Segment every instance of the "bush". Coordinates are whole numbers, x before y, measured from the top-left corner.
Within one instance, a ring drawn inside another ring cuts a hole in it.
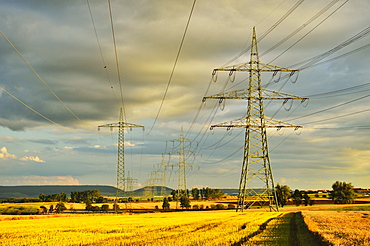
[[[221,210],[225,209],[225,205],[223,204],[216,204],[216,208],[217,210]]]
[[[104,212],[108,212],[109,208],[109,205],[107,204],[105,204],[101,206],[101,211]]]

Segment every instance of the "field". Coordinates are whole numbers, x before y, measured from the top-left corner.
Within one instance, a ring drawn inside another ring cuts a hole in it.
[[[333,243],[335,245],[370,245],[370,211],[305,211],[303,213],[304,219],[308,227],[311,231],[316,232],[326,241]]]
[[[119,245],[231,245],[320,245],[370,245],[370,229],[369,206],[353,207],[351,209],[361,209],[365,211],[297,211],[305,208],[286,208],[284,212],[267,212],[255,210],[249,210],[243,213],[237,213],[233,211],[217,211],[213,210],[199,211],[141,213],[105,214],[100,213],[94,214],[77,214],[23,215],[14,216],[6,215],[0,215],[0,245],[18,246],[23,245]],[[336,208],[343,209],[342,206]]]
[[[0,245],[7,245],[140,245],[272,245],[299,245],[316,245],[315,240],[303,225],[303,221],[299,215],[295,213],[269,212],[257,212],[237,213],[233,211],[222,212],[216,211],[207,211],[205,212],[180,212],[110,215],[81,215],[33,216],[17,216],[11,221],[8,215],[6,220],[0,221]],[[296,235],[299,230],[299,236]]]

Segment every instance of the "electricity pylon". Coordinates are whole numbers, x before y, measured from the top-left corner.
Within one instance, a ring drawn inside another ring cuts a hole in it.
[[[245,128],[245,134],[244,153],[238,196],[237,211],[244,211],[244,208],[248,208],[256,204],[262,207],[267,204],[271,210],[278,211],[278,203],[275,191],[274,183],[269,154],[266,128],[278,128],[287,127],[300,128],[301,126],[295,125],[268,117],[264,116],[264,106],[263,101],[266,99],[282,99],[286,101],[290,99],[297,99],[306,100],[306,98],[276,91],[262,87],[261,72],[274,72],[274,75],[279,72],[290,72],[290,76],[299,71],[260,62],[258,52],[255,28],[253,28],[253,33],[250,57],[250,62],[214,69],[213,76],[219,71],[228,71],[230,77],[237,71],[249,72],[248,88],[214,95],[202,98],[204,102],[207,99],[219,99],[220,104],[224,99],[239,99],[248,101],[246,116],[240,119],[230,121],[211,126],[211,131],[214,127],[239,128]],[[255,182],[263,186],[258,189],[253,189],[249,184]]]
[[[184,137],[183,131],[181,130],[180,138],[179,138],[172,140],[168,140],[167,143],[169,142],[173,144],[173,148],[175,148],[175,143],[179,143],[179,147],[178,148],[166,153],[162,153],[165,155],[169,155],[169,156],[173,155],[178,156],[178,162],[169,164],[170,166],[179,168],[178,169],[178,188],[177,186],[178,197],[180,197],[180,193],[184,192],[182,193],[187,196],[187,194],[186,189],[187,191],[186,182],[186,168],[198,166],[198,165],[191,164],[186,162],[187,157],[194,156],[194,158],[196,154],[200,154],[185,148],[185,143],[190,143],[189,149],[190,147],[191,149],[191,144],[196,142],[198,141],[188,139]]]
[[[149,175],[149,179],[146,180],[143,192],[144,197],[153,197],[154,195],[154,189],[155,181],[154,174],[151,172]]]
[[[133,197],[134,194],[133,185],[134,182],[137,182],[137,179],[135,179],[130,176],[130,172],[128,170],[128,174],[126,178],[125,177],[126,184],[126,188],[125,186],[127,196],[129,197]]]
[[[170,181],[170,178],[167,178],[167,173],[171,172],[168,169],[168,163],[166,162],[164,162],[164,157],[162,154],[162,162],[155,164],[156,168],[157,167],[155,171],[157,175],[156,176],[156,180],[157,184],[161,187],[160,190],[160,195],[162,196],[166,195],[166,184],[169,179]]]
[[[118,158],[117,169],[116,190],[116,203],[117,203],[120,196],[124,194],[125,190],[125,184],[126,180],[125,175],[124,151],[124,133],[125,129],[130,128],[128,129],[132,130],[132,128],[143,128],[144,130],[144,126],[128,123],[124,122],[123,117],[123,112],[121,107],[120,109],[120,117],[118,122],[116,123],[112,123],[99,126],[98,125],[98,129],[99,131],[101,127],[109,127],[112,132],[113,128],[118,128]]]

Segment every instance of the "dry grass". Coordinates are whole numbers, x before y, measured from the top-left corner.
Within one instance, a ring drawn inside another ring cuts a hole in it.
[[[302,213],[304,217],[305,222],[311,231],[319,233],[325,240],[330,242],[336,245],[351,245],[349,246],[358,245],[370,245],[370,212],[348,211],[304,211]]]

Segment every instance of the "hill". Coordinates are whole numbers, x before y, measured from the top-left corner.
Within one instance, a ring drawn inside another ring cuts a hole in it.
[[[0,198],[38,198],[41,193],[46,195],[50,195],[63,192],[70,196],[71,191],[76,191],[95,190],[93,189],[99,190],[102,196],[115,196],[116,192],[116,188],[112,186],[102,185],[42,185],[38,186],[0,186]]]
[[[154,196],[160,195],[161,194],[161,190],[162,186],[153,186],[150,188],[154,190],[153,191]],[[139,188],[141,189],[138,189],[134,191],[134,195],[132,196],[138,196],[136,197],[144,196],[145,192],[145,189],[143,188]],[[164,194],[167,195],[171,195],[171,193],[173,189],[167,187],[163,187],[165,188],[165,190]]]
[[[39,185],[37,186],[0,186],[0,198],[38,198],[41,193],[46,195],[50,195],[63,192],[69,197],[72,191],[76,191],[95,190],[93,189],[99,190],[102,196],[107,196],[114,197],[116,194],[116,188],[112,186],[104,185]],[[225,193],[225,195],[238,195],[238,189],[222,189]],[[134,191],[132,196],[137,197],[144,196],[144,188],[141,188]],[[161,191],[161,186],[153,186],[153,195],[160,195]],[[165,187],[165,195],[170,195],[173,189]]]

